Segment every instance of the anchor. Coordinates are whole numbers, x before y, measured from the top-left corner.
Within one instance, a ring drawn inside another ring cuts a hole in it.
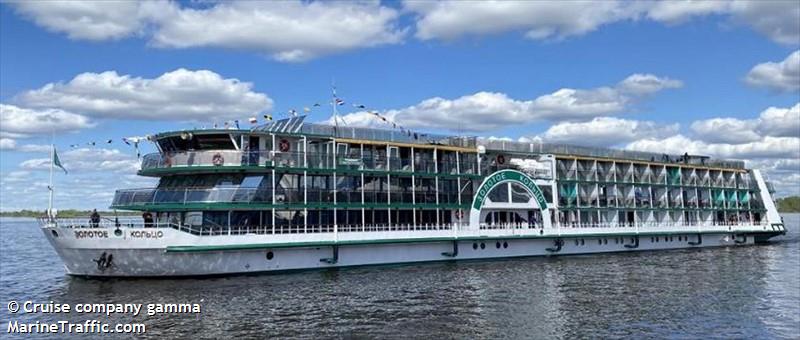
[[[456,257],[458,254],[458,242],[459,241],[455,240],[453,242],[453,251],[451,252],[444,252],[440,253],[444,256],[449,257]]]
[[[553,253],[558,252],[561,250],[564,244],[564,241],[561,239],[555,239],[554,242],[554,248],[548,247],[546,250]]]
[[[104,251],[98,259],[95,259],[91,260],[97,264],[97,269],[101,271],[102,272],[109,268],[113,265],[113,254],[108,254]]]
[[[338,245],[333,245],[332,248],[332,253],[333,257],[329,258],[324,258],[320,259],[320,262],[323,262],[329,264],[336,264],[338,261],[339,256],[338,249]]]

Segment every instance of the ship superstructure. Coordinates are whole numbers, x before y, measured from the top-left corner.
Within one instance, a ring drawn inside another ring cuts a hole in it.
[[[689,154],[674,155],[541,143],[527,143],[309,123],[301,116],[272,122],[252,129],[223,129],[164,132],[151,137],[159,152],[144,156],[139,175],[159,178],[158,187],[117,190],[112,209],[151,213],[154,221],[108,219],[95,226],[84,220],[43,219],[45,234],[61,256],[70,274],[96,276],[172,276],[225,274],[378,264],[524,256],[551,255],[752,244],[786,232],[771,197],[772,188],[758,170],[746,169],[742,161],[717,160]]]

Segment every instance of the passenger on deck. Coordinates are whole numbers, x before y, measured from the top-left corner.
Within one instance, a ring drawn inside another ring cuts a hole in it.
[[[153,216],[149,211],[145,211],[142,215],[143,220],[145,229],[146,228],[153,227]]]
[[[96,209],[93,209],[93,211],[91,215],[90,216],[90,223],[92,227],[98,227],[100,222],[100,216]]]

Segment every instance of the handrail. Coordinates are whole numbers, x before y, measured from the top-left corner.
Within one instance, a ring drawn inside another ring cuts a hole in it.
[[[171,222],[155,221],[151,224],[146,224],[140,219],[133,217],[126,217],[116,220],[105,218],[101,219],[97,226],[93,225],[89,219],[73,218],[64,218],[52,219],[44,217],[39,219],[42,224],[47,226],[52,225],[62,228],[78,229],[83,228],[169,228],[199,236],[251,235],[256,234],[305,234],[332,233],[336,231],[341,233],[354,232],[427,231],[433,231],[458,230],[467,231],[469,226],[465,223],[433,224],[435,223],[419,224],[404,223],[394,224],[340,224],[335,226],[331,224],[313,225],[234,225],[230,226],[188,225]],[[714,223],[654,222],[630,224],[622,223],[565,223],[557,224],[547,229],[551,232],[561,232],[571,230],[590,229],[594,232],[601,232],[605,230],[620,230],[621,228],[638,232],[651,232],[656,230],[667,231],[671,229],[682,232],[689,232],[700,231],[714,227],[726,227],[741,226],[748,227],[768,225],[767,221],[752,222],[736,221]],[[509,223],[479,224],[479,230],[514,230],[529,229],[546,230],[541,223],[524,223]]]

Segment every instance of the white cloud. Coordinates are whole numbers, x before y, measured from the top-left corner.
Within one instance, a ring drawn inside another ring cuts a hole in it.
[[[681,81],[668,78],[661,78],[651,74],[634,74],[621,81],[617,86],[620,92],[638,95],[647,95],[655,93],[665,89],[679,88],[684,85]]]
[[[750,26],[758,32],[781,44],[792,46],[800,45],[800,11],[795,1],[772,0],[763,0],[759,1],[736,1],[731,3],[731,12],[735,21],[740,21]]]
[[[756,65],[750,70],[745,79],[746,82],[754,86],[763,87],[778,92],[791,92],[800,90],[800,49],[792,53],[784,60],[780,62],[767,62]]]
[[[0,138],[0,150],[12,150],[16,148],[16,142],[14,139],[8,138]]]
[[[670,24],[676,24],[684,22],[695,16],[701,16],[715,14],[727,13],[730,9],[729,3],[724,1],[659,1],[654,3],[652,7],[647,12],[646,16],[653,20]]]
[[[541,141],[553,143],[565,143],[607,147],[646,138],[664,138],[676,134],[679,128],[679,124],[662,124],[650,121],[642,121],[622,119],[611,117],[599,117],[587,122],[566,122],[553,125],[549,129],[539,136]]]
[[[59,155],[61,162],[69,173],[75,173],[99,172],[103,173],[134,173],[139,169],[140,162],[133,156],[115,149],[85,148],[81,148],[68,151]],[[50,158],[38,158],[24,161],[18,166],[25,170],[49,170],[50,162]]]
[[[781,108],[771,107],[761,112],[758,121],[758,126],[757,128],[760,133],[772,136],[785,137],[800,137],[800,101],[791,108]]]
[[[702,120],[693,122],[691,126],[692,131],[700,138],[705,141],[715,143],[730,143],[737,144],[757,141],[761,139],[760,134],[755,131],[756,127],[755,121],[751,120],[744,120],[733,118],[711,118],[713,119]]]
[[[30,171],[12,171],[10,172],[9,172],[2,178],[3,184],[10,183],[24,182],[28,180],[30,175]]]
[[[272,108],[272,101],[267,95],[252,91],[252,84],[232,78],[224,78],[218,74],[207,70],[192,71],[181,68],[152,79],[120,75],[113,71],[98,73],[81,73],[67,83],[50,83],[38,89],[25,92],[17,97],[20,102],[32,107],[43,108],[56,108],[78,112],[88,115],[103,118],[202,121],[212,121],[239,118]]]
[[[355,49],[402,42],[405,32],[394,26],[398,15],[396,10],[383,6],[378,2],[311,2],[289,1],[243,1],[239,2],[225,2],[203,9],[184,8],[176,11],[174,15],[161,20],[159,28],[153,37],[153,44],[162,47],[184,48],[189,47],[218,47],[251,50],[265,53],[280,61],[302,61],[324,55]]]
[[[215,47],[256,51],[269,55],[280,61],[295,62],[344,51],[402,42],[406,30],[397,28],[398,11],[374,1],[364,2],[247,1],[210,3],[199,6],[162,1],[122,2],[85,1],[30,1],[13,3],[18,12],[48,30],[65,33],[71,38],[97,41],[137,36],[149,37],[151,46],[166,48]]]
[[[524,32],[525,37],[533,39],[562,38],[581,35],[591,32],[604,25],[622,21],[646,19],[671,25],[683,23],[699,16],[718,15],[728,18],[733,22],[747,25],[776,42],[788,45],[800,45],[800,14],[794,1],[660,1],[634,2],[609,0],[597,2],[569,1],[565,2],[551,1],[484,1],[476,2],[442,1],[435,2],[409,1],[404,3],[405,9],[417,14],[416,37],[423,40],[436,39],[448,40],[467,35],[486,35],[512,31]]]
[[[558,2],[554,1],[480,1],[470,2],[448,1],[427,2],[419,1],[405,1],[404,5],[405,9],[414,12],[418,17],[416,23],[416,37],[423,40],[436,39],[452,39],[467,35],[483,35],[500,33],[510,31],[523,31],[526,37],[533,39],[560,38],[584,34],[595,30],[602,25],[631,17],[635,12],[626,9],[618,1],[603,1],[599,2],[577,1]]]
[[[780,0],[761,0],[757,1],[662,1],[654,2],[647,12],[646,16],[653,20],[670,24],[685,22],[697,16],[714,15],[724,15],[729,17],[732,22],[746,25],[777,43],[793,46],[800,44],[800,12],[796,2]]]
[[[67,33],[68,38],[95,41],[124,38],[137,33],[144,28],[147,18],[153,14],[160,12],[165,6],[166,2],[102,1],[21,1],[11,3],[22,16],[32,19],[36,24],[50,31]]]
[[[54,206],[59,209],[105,209],[110,205],[116,189],[127,188],[139,188],[154,187],[157,183],[157,179],[116,172],[82,172],[70,170],[69,174],[56,173],[54,177],[55,190],[54,201]],[[0,178],[0,197],[14,197],[14,200],[3,200],[0,209],[5,210],[35,209],[40,210],[46,209],[48,198],[48,176],[46,171],[36,171],[23,170],[19,171],[11,171]]]
[[[717,143],[742,144],[761,140],[762,136],[783,137],[800,137],[800,102],[790,108],[784,108],[770,107],[761,112],[758,118],[744,120],[736,118],[716,118],[696,121],[690,126],[697,138],[706,142]]]
[[[93,127],[94,125],[87,117],[59,109],[44,109],[38,110],[19,107],[14,105],[0,104],[0,131],[8,138],[21,138],[32,135],[39,134],[49,134],[53,132],[64,132]]]
[[[637,101],[649,95],[664,89],[682,87],[682,82],[647,74],[633,74],[612,87],[602,87],[591,89],[581,89],[563,88],[549,94],[540,96],[532,100],[520,100],[514,99],[503,93],[483,91],[453,99],[437,97],[427,99],[417,104],[405,108],[385,111],[382,115],[407,127],[422,127],[447,129],[457,131],[489,131],[515,124],[526,124],[536,121],[546,120],[557,121],[590,119],[594,117],[624,113]],[[358,126],[382,126],[382,122],[368,112],[357,112],[342,116],[349,125]]]
[[[662,139],[645,139],[632,142],[627,145],[625,149],[673,154],[685,154],[683,153],[706,155],[719,158],[738,159],[769,158],[800,158],[800,138],[790,137],[772,137],[768,136],[758,141],[737,144],[715,143],[708,143],[698,140],[694,140],[679,134],[674,136]]]
[[[36,144],[26,144],[18,147],[16,151],[26,152],[37,153],[48,153],[50,152],[52,147],[50,145]]]

